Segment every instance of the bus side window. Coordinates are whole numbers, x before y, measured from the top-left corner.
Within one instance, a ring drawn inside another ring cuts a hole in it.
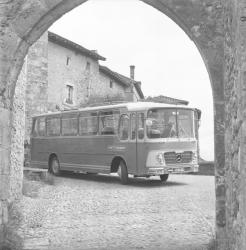
[[[138,116],[138,139],[144,139],[144,113],[139,113]]]
[[[62,117],[62,135],[68,136],[71,135],[77,135],[78,128],[78,124],[77,115],[75,114],[73,115],[67,115]]]
[[[118,121],[119,116],[118,112],[110,111],[103,111],[105,112],[100,112],[99,121],[99,131],[101,135],[112,135],[116,134]]]
[[[36,137],[38,134],[38,119],[33,119],[32,134],[33,137]]]
[[[128,140],[129,136],[129,126],[130,128],[129,116],[125,114],[124,114],[120,117],[119,128],[119,136],[120,140]]]
[[[41,136],[45,136],[46,135],[46,131],[45,118],[39,118],[38,121],[38,135]]]
[[[131,114],[131,140],[135,140],[136,138],[136,115],[135,114]]]
[[[60,118],[55,117],[53,118],[48,118],[47,121],[47,135],[50,136],[56,136],[60,135]]]
[[[79,119],[79,134],[82,135],[97,135],[98,127],[98,122],[97,113],[95,112],[91,113],[86,113],[81,115]]]

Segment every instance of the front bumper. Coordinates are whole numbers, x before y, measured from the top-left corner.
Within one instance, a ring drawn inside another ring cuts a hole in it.
[[[172,174],[181,173],[187,173],[198,172],[199,168],[199,165],[195,165],[185,164],[180,165],[172,164],[173,165],[168,165],[164,167],[149,167],[147,171],[147,174],[150,175],[156,175],[169,174],[174,173]]]

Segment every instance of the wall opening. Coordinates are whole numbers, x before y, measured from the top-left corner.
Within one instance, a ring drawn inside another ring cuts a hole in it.
[[[128,40],[132,40],[132,35],[129,35],[129,29],[127,33],[123,34],[128,38],[126,43],[122,42],[122,39],[114,44],[119,51],[123,49],[124,45],[130,51],[131,57],[129,61],[118,68],[115,67],[116,63],[108,55],[110,54],[105,49],[105,53],[100,51],[101,50],[97,44],[92,46],[88,44],[88,48],[99,49],[100,53],[101,53],[107,57],[109,62],[113,64],[111,67],[120,72],[124,74],[125,70],[124,68],[125,66],[127,71],[126,75],[128,75],[128,65],[135,64],[136,66],[136,79],[139,77],[142,82],[142,87],[146,95],[154,95],[161,92],[164,95],[172,96],[178,98],[191,100],[191,105],[202,109],[201,104],[207,111],[208,104],[213,101],[209,102],[208,99],[212,100],[211,92],[208,91],[207,102],[202,104],[197,97],[198,92],[201,91],[203,92],[203,98],[204,96],[204,90],[198,89],[197,88],[198,83],[194,85],[190,85],[191,83],[191,76],[198,75],[201,71],[205,72],[205,67],[199,71],[196,63],[196,67],[188,65],[193,68],[192,73],[187,74],[187,70],[183,67],[187,65],[187,58],[192,56],[189,54],[185,54],[184,58],[181,59],[181,55],[184,51],[184,49],[180,48],[180,44],[177,44],[175,49],[172,51],[169,49],[170,43],[166,43],[158,44],[156,40],[161,40],[163,34],[166,34],[159,25],[155,25],[155,29],[151,30],[151,27],[145,26],[145,29],[142,29],[142,31],[149,27],[148,31],[142,39],[143,40],[147,40],[148,46],[141,41],[136,44],[130,44]],[[145,59],[141,58],[142,61],[148,61],[147,65],[140,67],[138,72],[138,65],[140,65],[137,60],[138,57],[141,52],[136,51],[138,47],[142,47],[140,49],[146,53],[142,53],[144,58]],[[161,82],[160,89],[156,92],[152,92],[153,90],[144,86],[144,85],[149,83],[154,85],[154,84]],[[171,51],[171,56],[169,60],[169,64],[164,63],[166,55],[161,53],[161,51],[165,51],[163,47],[167,47],[166,53],[169,53]],[[87,46],[83,40],[81,42],[75,38],[69,37],[68,34],[63,35],[71,40],[83,45]],[[151,52],[146,49],[149,48],[150,44],[153,44],[156,53],[154,57]],[[152,74],[145,78],[141,76],[145,72],[149,72],[154,69]],[[150,33],[158,33],[159,38],[155,39],[150,37]],[[207,82],[208,78],[205,73],[204,79],[194,80],[192,81],[202,81]],[[171,83],[173,86],[175,82],[179,82],[173,89],[169,89],[168,86]],[[213,153],[211,152],[210,156],[204,156],[205,159],[213,159]],[[178,57],[174,59],[173,53],[177,51],[179,47]],[[116,59],[124,63],[124,56]],[[178,75],[182,75],[181,80],[177,80],[180,78],[173,77]],[[116,36],[115,32],[111,31],[111,36]],[[177,64],[184,66],[178,69],[177,68]],[[185,199],[182,201],[185,203],[189,202],[189,200]],[[185,92],[187,94],[187,98],[182,96]],[[101,7],[101,12],[102,18],[104,14]],[[100,29],[100,31],[106,32],[106,29]],[[142,24],[142,20],[137,20],[138,22]],[[86,176],[86,181],[90,182],[90,177],[88,180]],[[213,144],[212,139],[208,144]],[[88,1],[88,5],[94,1]],[[211,118],[212,108],[211,106],[210,112]],[[203,147],[200,153],[203,154]],[[68,6],[68,11],[72,7]],[[172,71],[173,67],[177,70]],[[158,68],[157,66],[161,65],[162,67]],[[158,71],[161,71],[161,74],[158,74]],[[184,80],[185,75],[188,77]],[[195,96],[194,100],[191,96]],[[142,26],[138,31],[141,31]],[[78,198],[83,199],[83,196]],[[87,88],[91,85],[88,84]],[[192,95],[189,94],[193,91]],[[132,26],[132,23],[128,24]],[[174,66],[171,66],[171,62]],[[184,87],[188,85],[190,87]],[[100,179],[94,179],[99,181]],[[145,197],[143,201],[146,201]],[[107,177],[105,180],[108,181]],[[160,12],[159,14],[163,16]],[[134,17],[137,19],[139,17]],[[209,85],[208,83],[204,85]],[[203,114],[204,119],[206,119]],[[208,146],[211,148],[211,145]],[[196,57],[194,54],[194,58]],[[206,147],[205,145],[204,151]],[[94,180],[93,176],[92,180]],[[64,206],[67,204],[63,204]],[[196,54],[197,52],[193,53]],[[55,32],[58,33],[58,31]],[[59,34],[62,35],[62,33]],[[116,52],[113,53],[116,54]],[[73,62],[73,60],[70,61]],[[196,104],[199,103],[199,105]]]

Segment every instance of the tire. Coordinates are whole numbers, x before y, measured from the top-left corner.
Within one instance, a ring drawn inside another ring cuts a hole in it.
[[[166,182],[169,176],[169,174],[162,174],[161,176],[160,174],[160,179],[162,183]]]
[[[60,169],[60,165],[57,157],[56,156],[52,158],[50,162],[50,172],[56,176],[59,176],[61,173]]]
[[[124,161],[120,161],[118,168],[117,174],[119,175],[121,183],[125,185],[126,184],[128,183],[128,174],[127,167]]]

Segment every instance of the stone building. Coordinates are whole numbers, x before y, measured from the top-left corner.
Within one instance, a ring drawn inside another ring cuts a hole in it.
[[[100,102],[113,99],[124,101],[136,101],[144,98],[140,82],[134,80],[134,66],[130,67],[131,78],[122,75],[113,71],[107,67],[99,64],[99,61],[105,61],[106,59],[94,50],[89,50],[71,41],[51,32],[47,32],[30,48],[26,59],[26,63],[23,69],[27,72],[26,87],[26,134],[25,138],[28,139],[31,128],[31,121],[30,117],[39,113],[68,109],[80,107],[91,102]]]

